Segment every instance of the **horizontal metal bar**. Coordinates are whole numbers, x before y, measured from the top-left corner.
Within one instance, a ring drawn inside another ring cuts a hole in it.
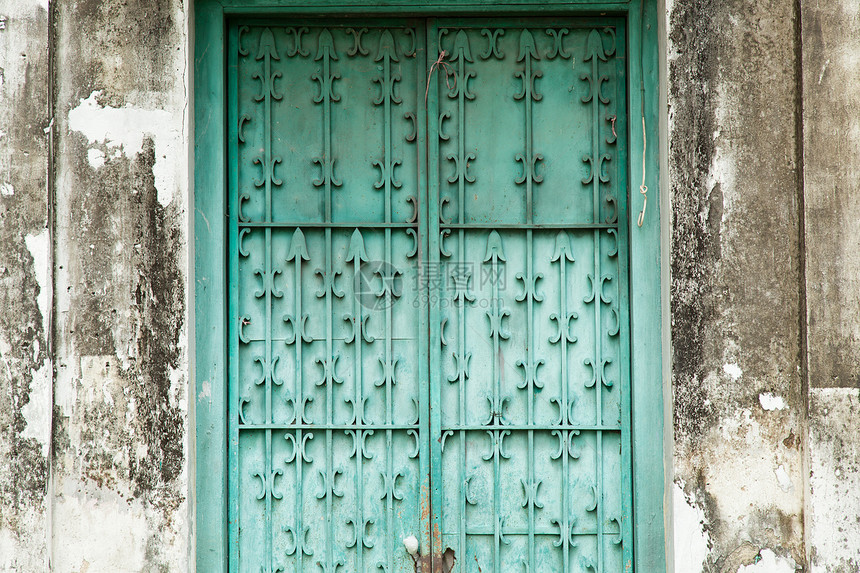
[[[489,14],[496,17],[500,14],[565,14],[576,11],[577,15],[598,14],[602,16],[608,14],[622,14],[629,10],[629,0],[624,0],[605,2],[593,2],[589,0],[550,2],[541,3],[525,1],[501,3],[496,0],[485,0],[481,2],[460,2],[456,0],[428,3],[423,3],[415,0],[394,2],[378,2],[372,5],[355,1],[347,2],[330,1],[324,0],[318,3],[306,3],[287,6],[278,5],[271,0],[223,0],[224,13],[230,15],[238,14],[251,16],[264,14],[270,17],[266,22],[271,22],[271,16],[279,16],[296,14],[318,16],[322,14],[332,14],[340,16],[345,12],[364,14],[423,16],[444,13],[472,15],[480,15]],[[609,17],[597,19],[596,25],[602,25]],[[566,21],[564,25],[569,27],[571,23]]]
[[[502,533],[505,537],[510,536],[527,536],[531,532],[525,527],[524,529],[503,529]],[[466,534],[476,536],[492,536],[496,533],[491,529],[467,529]],[[554,530],[535,529],[534,535],[545,536],[559,537],[559,530]],[[599,533],[595,531],[572,531],[570,535],[579,536],[595,536]],[[619,531],[604,531],[602,535],[611,536],[619,536]],[[457,531],[446,531],[445,535],[457,535]]]
[[[328,340],[324,337],[313,337],[309,340],[303,340],[303,345],[308,345],[314,342],[324,342]],[[266,342],[266,339],[262,338],[246,338],[247,342],[243,341],[240,344],[248,344],[258,342]],[[401,337],[395,336],[390,339],[394,341],[413,341],[418,339],[414,337]],[[280,337],[282,338],[272,338],[270,342],[285,342],[286,338]],[[333,337],[332,341],[343,341],[348,340],[344,337]],[[351,345],[355,343],[350,338],[350,342],[345,343]],[[286,344],[291,347],[295,342],[291,342]],[[366,343],[367,344],[374,344],[372,343]]]
[[[513,223],[509,224],[485,223],[455,224],[447,224],[439,223],[439,229],[462,229],[466,230],[470,229],[483,230],[550,230],[555,229],[578,230],[590,230],[617,229],[618,225],[615,223],[610,224],[594,223],[574,223],[552,224],[525,224]]]
[[[301,430],[313,430],[318,431],[333,430],[356,431],[366,431],[371,430],[376,431],[393,430],[391,431],[419,430],[419,424],[409,425],[387,425],[383,424],[373,425],[366,424],[362,425],[318,424],[295,424],[291,425],[271,424],[239,424],[238,429],[242,431],[255,430],[282,430],[286,431]]]
[[[490,230],[580,230],[588,231],[619,228],[616,223],[607,224],[581,223],[541,224],[497,223],[447,224],[439,223],[439,229]],[[414,223],[353,222],[239,222],[239,228],[283,228],[287,229],[300,228],[339,228],[352,229],[418,228],[418,224]]]
[[[530,425],[496,425],[478,426],[469,425],[465,426],[453,426],[443,427],[441,431],[491,431],[495,430],[526,431],[530,430],[545,431],[553,431],[557,430],[570,431],[591,431],[614,432],[620,432],[622,427],[590,426],[556,425],[552,426]]]
[[[281,222],[277,221],[265,222],[254,221],[252,222],[238,222],[239,228],[286,228],[290,229],[295,228],[340,228],[353,229],[358,228],[369,229],[380,228],[378,229],[393,228],[418,228],[418,223],[396,223],[374,222],[320,222],[316,221],[298,222]]]

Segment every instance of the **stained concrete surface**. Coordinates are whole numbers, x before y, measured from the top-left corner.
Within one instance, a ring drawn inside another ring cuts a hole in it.
[[[7,27],[0,31],[0,284],[0,457],[0,527],[0,571],[60,571],[184,571],[193,569],[193,454],[188,399],[190,390],[188,218],[188,6],[180,0],[70,1],[0,0]],[[672,203],[671,280],[673,370],[675,562],[683,573],[798,570],[837,573],[858,571],[860,440],[857,428],[860,349],[860,257],[856,247],[860,221],[860,16],[856,2],[674,0],[668,4],[669,182]],[[54,118],[49,117],[48,82],[54,83]],[[48,193],[48,173],[55,177],[53,200]],[[49,135],[54,138],[53,162],[48,157]]]

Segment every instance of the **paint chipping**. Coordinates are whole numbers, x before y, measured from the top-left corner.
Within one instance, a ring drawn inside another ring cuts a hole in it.
[[[675,571],[689,573],[702,573],[705,562],[709,553],[710,542],[707,530],[706,516],[700,505],[693,496],[688,497],[685,493],[682,484],[676,483],[673,489],[673,502],[675,561]]]
[[[170,203],[176,193],[178,165],[175,158],[183,152],[182,125],[174,113],[160,109],[148,109],[128,106],[119,108],[99,104],[99,100],[103,95],[103,91],[93,91],[89,97],[80,100],[79,104],[68,113],[69,128],[84,135],[91,145],[103,144],[109,149],[120,148],[129,158],[143,151],[145,139],[151,138],[155,145],[155,161],[152,167],[159,202],[163,207]],[[99,159],[97,154],[88,154],[90,165],[96,168],[104,165],[104,155]]]
[[[201,390],[198,394],[198,399],[201,400],[211,397],[211,383],[207,382],[203,382],[201,385]]]
[[[763,409],[768,411],[783,410],[787,408],[787,403],[781,396],[768,392],[759,394],[759,401]]]
[[[91,167],[97,169],[103,166],[105,162],[105,156],[104,152],[99,149],[94,148],[90,148],[87,153],[88,161]]]
[[[775,473],[779,487],[785,492],[789,492],[795,489],[788,473],[783,465],[779,465],[775,471]]]
[[[723,371],[733,380],[731,381],[736,381],[740,379],[743,373],[739,365],[732,363],[727,363],[723,365]]]

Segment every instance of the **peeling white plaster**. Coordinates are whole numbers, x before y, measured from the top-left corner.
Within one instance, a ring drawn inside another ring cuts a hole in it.
[[[708,490],[722,523],[732,523],[741,528],[751,525],[752,515],[749,508],[762,504],[765,499],[771,512],[778,511],[794,519],[793,526],[800,527],[799,517],[803,510],[803,502],[796,489],[788,492],[782,490],[776,472],[776,467],[781,465],[792,484],[802,484],[803,480],[800,460],[791,450],[783,448],[774,451],[762,445],[773,439],[771,426],[762,425],[751,409],[746,408],[720,419],[707,442],[713,444],[708,458],[720,461],[713,463],[706,468],[704,477],[708,484]]]
[[[49,451],[52,408],[52,367],[50,361],[46,359],[39,368],[33,371],[28,403],[22,408],[22,414],[27,423],[22,434],[25,438],[33,438],[39,442],[43,456],[47,457]],[[27,235],[25,239],[26,246],[34,260],[34,270],[39,290],[36,300],[42,319],[43,332],[47,337],[49,304],[51,293],[49,253],[49,234],[46,228],[39,233]],[[35,339],[34,352],[38,355],[40,341]]]
[[[104,152],[99,149],[94,148],[90,148],[87,153],[88,161],[91,167],[97,169],[103,166],[105,162],[105,156]]]
[[[835,571],[860,571],[860,555],[857,550],[860,537],[860,522],[857,518],[860,513],[860,467],[856,462],[860,457],[860,442],[857,438],[856,424],[860,416],[860,392],[855,388],[810,388],[809,462],[809,526],[807,533],[813,554],[810,573],[829,573]]]
[[[779,557],[771,549],[763,549],[759,554],[761,558],[758,562],[750,565],[743,565],[738,568],[737,573],[795,573],[796,569],[796,563],[791,557]]]
[[[84,563],[88,564],[88,571],[109,571],[117,573],[135,572],[147,569],[146,554],[146,542],[151,534],[141,501],[130,498],[124,499],[114,493],[104,490],[90,491],[85,495],[70,488],[74,481],[69,480],[64,488],[64,494],[56,500],[54,510],[58,523],[73,524],[78,526],[64,528],[57,536],[64,541],[54,547],[54,570],[58,573],[78,573]]]
[[[169,374],[170,386],[168,396],[169,403],[172,408],[180,408],[180,400],[184,393],[186,385],[186,378],[184,370],[176,368],[170,368]]]
[[[121,148],[129,158],[140,152],[145,137],[152,137],[155,147],[155,161],[153,171],[159,204],[165,206],[171,202],[177,190],[177,181],[181,175],[176,173],[180,162],[175,159],[181,156],[184,149],[182,116],[160,109],[150,109],[128,106],[121,108],[100,105],[97,100],[102,92],[94,90],[87,99],[80,99],[80,104],[69,112],[68,118],[70,129],[81,133],[86,137],[91,145],[102,144],[110,148]],[[88,153],[88,159],[93,166],[93,157]]]
[[[12,561],[16,553],[16,545],[15,540],[12,534],[12,530],[4,527],[0,527],[0,571],[12,571],[13,564]]]
[[[133,493],[134,485],[124,475],[126,468],[150,455],[146,444],[134,439],[134,420],[137,415],[137,408],[124,380],[118,359],[110,355],[80,356],[70,394],[62,399],[66,405],[62,408],[81,409],[88,405],[113,404],[112,408],[105,408],[119,421],[125,419],[127,426],[115,429],[106,425],[98,437],[87,436],[85,424],[74,424],[67,427],[70,447],[61,453],[60,466],[72,469],[79,452],[100,449],[111,456],[111,463],[96,469],[97,482],[90,473],[81,474],[74,470],[57,474],[53,507],[54,537],[53,555],[54,569],[57,573],[80,573],[83,564],[87,564],[88,572],[133,573],[152,570],[156,559],[168,565],[170,571],[184,572],[189,553],[190,531],[190,516],[187,499],[182,499],[166,521],[163,507],[156,504],[146,504]],[[110,447],[112,432],[121,432],[123,441],[133,445],[131,449]],[[176,482],[177,492],[188,491],[188,468],[184,467]],[[153,535],[158,535],[157,554],[153,554]],[[184,455],[188,456],[188,435],[183,440]]]
[[[739,365],[735,363],[727,363],[723,365],[723,371],[734,381],[740,379],[743,373]]]
[[[42,367],[33,371],[28,403],[20,410],[27,424],[22,433],[23,438],[34,438],[41,445],[41,455],[47,458],[50,446],[52,378],[52,370],[50,362],[46,360]]]
[[[35,234],[30,234],[25,237],[25,243],[30,253],[34,260],[34,267],[36,278],[40,291],[36,300],[43,320],[43,326],[47,326],[47,321],[51,288],[51,284],[49,280],[50,271],[49,264],[49,255],[50,251],[49,236],[48,230],[46,228]]]
[[[122,388],[124,384],[119,365],[112,355],[95,355],[93,356],[82,356],[80,360],[81,374],[78,387],[79,395],[75,396],[75,400],[83,400],[88,404],[103,403],[113,406],[114,402],[112,393],[116,391],[112,388]]]
[[[737,183],[739,162],[736,154],[738,150],[730,143],[733,138],[729,129],[727,135],[723,137],[723,127],[737,125],[737,118],[733,116],[735,110],[744,108],[739,101],[739,94],[730,89],[726,89],[719,79],[714,86],[716,106],[715,111],[715,125],[719,126],[720,132],[715,141],[714,150],[708,174],[707,185],[711,193],[719,183],[721,192],[722,206],[722,212],[721,225],[725,225],[732,220],[735,213],[735,202],[738,196],[739,190]]]
[[[9,197],[14,195],[14,188],[11,183],[7,182],[2,182],[4,183],[0,183],[0,195]]]
[[[787,408],[787,404],[782,396],[780,396],[767,392],[759,395],[759,401],[763,409],[768,411],[779,410],[783,410]]]
[[[688,499],[683,489],[682,484],[676,483],[673,490],[674,546],[675,571],[686,573],[702,573],[704,569],[704,564],[709,552],[709,535],[705,529],[706,519],[704,512],[694,497]]]
[[[794,486],[784,466],[780,464],[775,471],[775,473],[779,487],[785,492],[789,492],[793,490]]]

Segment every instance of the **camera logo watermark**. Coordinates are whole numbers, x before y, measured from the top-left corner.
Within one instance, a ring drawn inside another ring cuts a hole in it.
[[[386,261],[364,261],[354,279],[354,295],[361,306],[372,311],[377,311],[396,306],[402,298],[405,282],[409,281],[410,289],[414,295],[409,302],[415,308],[427,305],[451,306],[456,304],[467,303],[483,308],[489,308],[494,300],[478,294],[488,290],[505,291],[506,277],[503,266],[478,265],[471,262],[423,262],[404,270]]]
[[[365,261],[360,265],[359,272],[355,274],[354,283],[354,294],[360,305],[372,311],[381,310],[394,306],[402,295],[403,288],[403,273],[399,268],[385,261]]]

